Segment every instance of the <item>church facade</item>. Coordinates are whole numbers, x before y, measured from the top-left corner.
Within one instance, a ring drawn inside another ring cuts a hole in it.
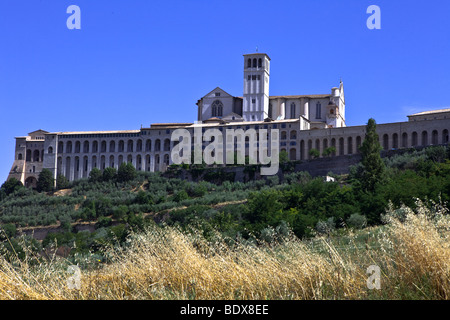
[[[107,167],[117,168],[124,162],[130,162],[140,171],[164,171],[172,163],[171,152],[176,143],[171,139],[173,131],[177,129],[186,129],[192,133],[199,127],[203,130],[214,128],[225,134],[226,129],[266,129],[269,133],[273,130],[279,130],[279,150],[287,153],[290,160],[306,160],[310,158],[312,149],[317,150],[320,157],[325,156],[324,151],[333,150],[329,156],[339,156],[358,153],[358,147],[362,144],[365,134],[365,125],[357,126],[346,126],[344,86],[342,81],[327,93],[321,94],[274,96],[269,96],[270,70],[270,57],[263,53],[244,54],[243,96],[233,96],[218,87],[213,90],[197,101],[197,121],[192,123],[165,123],[153,124],[149,127],[135,130],[74,132],[48,132],[44,130],[33,131],[24,136],[16,137],[15,158],[8,179],[14,177],[30,188],[36,186],[39,173],[45,168],[50,170],[54,176],[63,175],[70,181],[88,177],[93,167],[103,170]],[[387,150],[449,143],[450,117],[450,108],[408,115],[408,121],[376,125],[381,145]]]

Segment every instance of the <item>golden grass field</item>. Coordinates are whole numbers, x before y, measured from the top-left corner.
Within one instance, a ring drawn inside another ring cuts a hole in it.
[[[204,299],[208,300],[227,299],[396,299],[450,299],[450,220],[445,208],[436,207],[432,212],[421,205],[416,212],[404,207],[406,218],[401,221],[391,217],[389,223],[380,227],[356,232],[348,231],[346,235],[347,244],[343,246],[331,237],[303,241],[291,235],[277,244],[261,244],[251,245],[237,242],[230,246],[219,235],[214,243],[208,243],[197,233],[184,233],[174,228],[153,226],[142,233],[133,235],[127,243],[126,248],[109,248],[104,252],[109,258],[109,263],[99,263],[95,267],[81,269],[78,287],[69,286],[74,275],[67,272],[69,264],[64,259],[55,257],[39,264],[32,264],[33,256],[21,261],[9,262],[0,257],[0,299],[48,299],[52,300],[81,299]],[[371,265],[379,266],[381,271],[380,290],[367,288],[367,268]],[[358,240],[358,232],[371,235],[362,242]]]

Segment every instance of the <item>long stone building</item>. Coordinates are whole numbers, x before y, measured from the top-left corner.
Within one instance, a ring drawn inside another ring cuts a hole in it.
[[[269,96],[270,58],[265,53],[244,54],[244,88],[242,97],[235,97],[218,87],[213,90],[197,101],[198,113],[196,123],[169,123],[153,124],[149,127],[136,130],[115,131],[63,132],[32,131],[26,136],[16,137],[15,158],[8,179],[13,177],[30,187],[36,186],[37,179],[42,169],[46,168],[52,171],[54,176],[63,175],[70,181],[88,177],[91,170],[97,168],[103,170],[107,167],[117,168],[124,162],[130,162],[140,171],[163,171],[172,163],[171,151],[177,142],[171,141],[172,131],[182,128],[192,133],[199,127],[204,131],[211,128],[217,129],[224,134],[227,129],[256,129],[279,130],[279,149],[287,152],[290,160],[302,160],[309,159],[311,150],[316,149],[322,157],[325,150],[334,147],[331,157],[358,153],[358,147],[362,144],[365,134],[365,125],[357,126],[346,126],[344,87],[342,81],[327,94]],[[408,115],[408,121],[395,123],[377,124],[377,130],[384,150],[444,144],[449,144],[450,116],[450,108]]]

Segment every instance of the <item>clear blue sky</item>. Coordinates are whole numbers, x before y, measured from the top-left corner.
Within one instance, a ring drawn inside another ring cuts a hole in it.
[[[155,122],[190,122],[196,120],[196,101],[217,86],[236,96],[243,95],[243,54],[255,52],[256,46],[272,58],[270,95],[310,94],[329,93],[342,77],[345,86],[347,125],[364,125],[371,116],[379,123],[405,121],[407,114],[418,111],[450,107],[450,1],[374,0],[259,1],[211,0],[156,1],[142,0],[90,0],[0,0],[0,183],[6,179],[14,157],[14,138],[35,130],[64,131],[137,129]],[[66,25],[68,5],[77,4],[81,10],[81,30],[69,30]],[[366,25],[368,5],[377,4],[381,10],[381,30],[369,30]]]

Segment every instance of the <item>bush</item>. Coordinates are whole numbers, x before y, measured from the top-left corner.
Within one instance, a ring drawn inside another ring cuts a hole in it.
[[[364,216],[360,214],[354,213],[356,214],[352,214],[347,220],[347,224],[352,228],[357,229],[362,229],[367,226],[367,218]]]

